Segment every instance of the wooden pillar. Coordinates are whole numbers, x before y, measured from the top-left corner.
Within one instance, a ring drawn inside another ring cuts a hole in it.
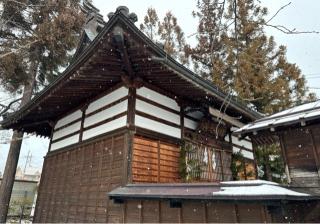
[[[143,218],[142,214],[143,210],[142,212],[143,208],[143,202],[141,199],[139,202],[139,206],[138,204],[139,208],[139,223],[142,223],[143,222]]]
[[[136,88],[132,87],[129,87],[128,105],[127,123],[127,125],[130,130],[134,130],[135,118],[135,113],[136,95]]]
[[[178,207],[178,223],[183,223],[182,209],[182,205],[179,209]]]
[[[256,150],[257,144],[253,139],[252,137],[251,139],[252,145],[252,149],[254,161],[255,171],[255,178],[258,179],[259,179],[258,172],[258,166],[256,158]]]
[[[240,221],[240,216],[238,206],[237,204],[234,204],[235,213],[236,221],[234,222],[239,223]]]
[[[79,138],[79,142],[82,142],[84,128],[85,112],[88,107],[88,105],[85,105],[81,110],[82,114],[81,121],[80,129]]]
[[[158,223],[161,223],[161,202],[159,199],[158,204]]]
[[[158,140],[157,143],[157,153],[158,151],[157,160],[157,171],[158,169],[157,176],[157,182],[160,183],[160,140]]]
[[[222,181],[224,181],[224,173],[223,164],[222,155],[222,151],[219,151],[220,162],[221,166],[221,171]]]
[[[123,172],[126,174],[125,180],[126,179],[125,183],[131,183],[132,181],[132,167],[133,147],[133,143],[135,131],[135,114],[136,108],[135,110],[136,100],[136,88],[132,87],[129,87],[128,101],[127,118],[127,126],[129,130],[128,134],[126,136],[126,147],[124,153],[127,158],[125,160],[127,164],[125,166],[127,171]]]
[[[287,178],[288,183],[290,184],[291,182],[291,178],[289,169],[288,164],[288,162],[286,154],[286,146],[284,138],[282,132],[279,136],[280,140],[280,144],[283,158],[285,165],[285,171]]]
[[[204,213],[203,221],[204,223],[208,223],[208,218],[207,203],[206,202],[202,202]]]
[[[181,134],[181,139],[184,139],[184,108],[182,105],[180,108],[180,120]]]
[[[318,147],[320,147],[316,145],[316,144],[312,130],[310,128],[309,133],[311,135],[312,143],[312,147],[313,153],[315,160],[316,165],[319,178],[320,178],[320,161],[319,156],[317,152],[318,150],[319,152]]]

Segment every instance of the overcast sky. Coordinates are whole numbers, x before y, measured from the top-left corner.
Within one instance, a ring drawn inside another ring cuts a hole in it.
[[[310,34],[288,35],[274,29],[267,29],[267,33],[274,36],[277,43],[287,46],[288,52],[287,56],[289,61],[298,65],[306,76],[308,80],[308,86],[312,88],[320,88],[320,34]],[[143,1],[123,0],[115,0],[111,1],[101,0],[93,0],[94,5],[101,10],[101,13],[107,21],[106,15],[110,12],[114,12],[118,5],[126,5],[130,10],[130,12],[135,12],[138,16],[138,20],[137,25],[141,23],[148,7],[154,7],[157,11],[160,18],[168,11],[171,11],[177,18],[180,25],[183,29],[187,37],[195,32],[197,23],[196,19],[192,18],[191,13],[195,8],[196,4],[196,0],[147,0]],[[290,6],[286,7],[273,21],[273,25],[283,25],[291,29],[295,28],[300,31],[320,31],[320,22],[319,18],[320,6],[320,0],[292,0]],[[48,146],[48,139],[41,139],[34,137],[30,137],[24,140],[20,158],[19,165],[23,167],[29,150],[31,150],[33,157],[31,166],[41,168],[43,160],[43,156],[46,154]],[[280,7],[291,2],[287,0],[261,0],[262,4],[268,7],[270,16],[274,14]],[[3,131],[0,131],[0,172],[3,172],[9,146],[8,144],[1,144],[3,139],[1,138]],[[192,37],[188,37],[187,41],[192,44]],[[320,90],[312,89],[317,92],[318,97],[320,97]],[[0,101],[4,100],[0,96]]]

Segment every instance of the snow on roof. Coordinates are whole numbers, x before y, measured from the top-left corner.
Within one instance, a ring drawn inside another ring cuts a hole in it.
[[[221,184],[232,185],[241,185],[245,186],[250,185],[260,185],[265,184],[272,185],[276,185],[280,186],[279,185],[278,183],[264,180],[242,180],[238,181],[226,181],[220,182]]]
[[[258,120],[242,127],[234,132],[236,134],[243,134],[269,128],[274,127],[289,125],[297,123],[304,121],[314,120],[315,119],[320,118],[320,100],[314,102],[305,104],[291,108],[264,118]]]
[[[116,188],[108,194],[111,199],[123,199],[127,198],[144,199],[188,199],[211,200],[256,200],[260,201],[277,200],[300,200],[311,199],[314,197],[308,194],[294,191],[284,187],[276,183],[262,180],[249,180],[245,181],[229,181],[217,183],[185,183],[163,184],[129,184],[123,187]]]
[[[280,186],[279,184],[273,182],[267,181],[257,180],[253,180],[251,181],[239,181],[221,182],[226,184],[227,186],[222,187],[220,191],[218,192],[213,192],[213,195],[217,195],[240,196],[265,196],[270,195],[274,196],[279,195],[284,196],[309,196],[309,194],[301,193],[294,191],[288,189]],[[232,186],[232,185],[236,185],[237,186]]]

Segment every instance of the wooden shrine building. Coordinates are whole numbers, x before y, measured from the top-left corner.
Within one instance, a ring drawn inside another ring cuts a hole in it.
[[[297,188],[320,195],[320,101],[315,101],[315,102],[304,104],[275,114],[258,120],[239,129],[235,133],[241,136],[251,136],[252,140],[258,145],[272,144],[276,141],[280,142],[281,149],[285,164],[285,168],[288,182],[292,187]]]
[[[48,153],[45,157],[35,212],[34,222],[258,222],[285,221],[290,214],[302,205],[305,211],[313,205],[315,198],[311,195],[290,190],[274,183],[255,180],[240,182],[233,182],[230,166],[232,152],[241,150],[253,165],[252,145],[248,137],[240,141],[233,135],[231,131],[262,117],[257,113],[252,111],[233,99],[228,100],[227,109],[225,103],[226,95],[210,82],[204,80],[177,62],[164,52],[163,49],[146,37],[134,24],[137,19],[135,14],[129,12],[126,7],[119,7],[115,13],[109,15],[109,22],[104,22],[95,10],[89,8],[88,19],[80,44],[70,65],[58,78],[17,112],[8,116],[1,124],[5,128],[9,128],[48,137],[51,139]],[[306,221],[301,214],[293,216],[287,221]]]

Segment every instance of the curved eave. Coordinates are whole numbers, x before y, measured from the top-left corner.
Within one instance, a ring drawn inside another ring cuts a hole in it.
[[[246,128],[246,126],[240,129],[235,131],[234,133],[239,136],[244,137],[248,135],[255,135],[259,132],[267,132],[275,135],[275,131],[283,130],[287,128],[288,127],[297,127],[306,126],[310,124],[315,122],[320,121],[320,114],[318,115],[306,118],[302,117],[296,120],[274,124],[271,124],[264,126],[256,128],[249,128],[251,127]],[[259,121],[255,122],[251,123],[253,124],[248,124],[248,126],[252,125],[251,126],[259,124]]]
[[[14,123],[17,120],[22,117],[31,110],[38,104],[45,99],[47,94],[51,91],[53,91],[55,87],[63,82],[71,74],[85,61],[94,53],[94,49],[98,46],[100,39],[112,28],[114,24],[118,21],[119,17],[115,16],[110,19],[110,20],[103,29],[86,49],[85,51],[81,52],[79,56],[72,62],[60,76],[47,86],[37,95],[29,102],[16,112],[10,115],[0,122],[3,128],[10,128],[10,124]]]
[[[222,103],[225,99],[228,96],[210,82],[200,77],[180,64],[168,55],[160,48],[143,34],[133,23],[120,12],[117,12],[109,21],[97,36],[84,51],[80,53],[70,65],[58,78],[45,88],[28,103],[15,113],[10,115],[0,123],[5,128],[10,128],[17,126],[18,122],[30,112],[36,110],[36,107],[42,103],[61,86],[63,86],[65,81],[78,69],[94,54],[95,50],[97,50],[102,39],[111,29],[115,24],[119,23],[123,25],[139,39],[148,46],[152,55],[162,58],[167,58],[163,62],[168,70],[171,70],[181,78],[191,83],[196,88],[200,89],[219,100]],[[245,116],[249,120],[256,120],[257,118],[261,118],[261,115],[251,110],[232,99],[231,99],[229,107],[234,109],[237,113]],[[45,136],[49,136],[49,131],[50,127],[46,124],[46,131],[40,134]],[[38,122],[47,123],[44,121],[40,121]]]

